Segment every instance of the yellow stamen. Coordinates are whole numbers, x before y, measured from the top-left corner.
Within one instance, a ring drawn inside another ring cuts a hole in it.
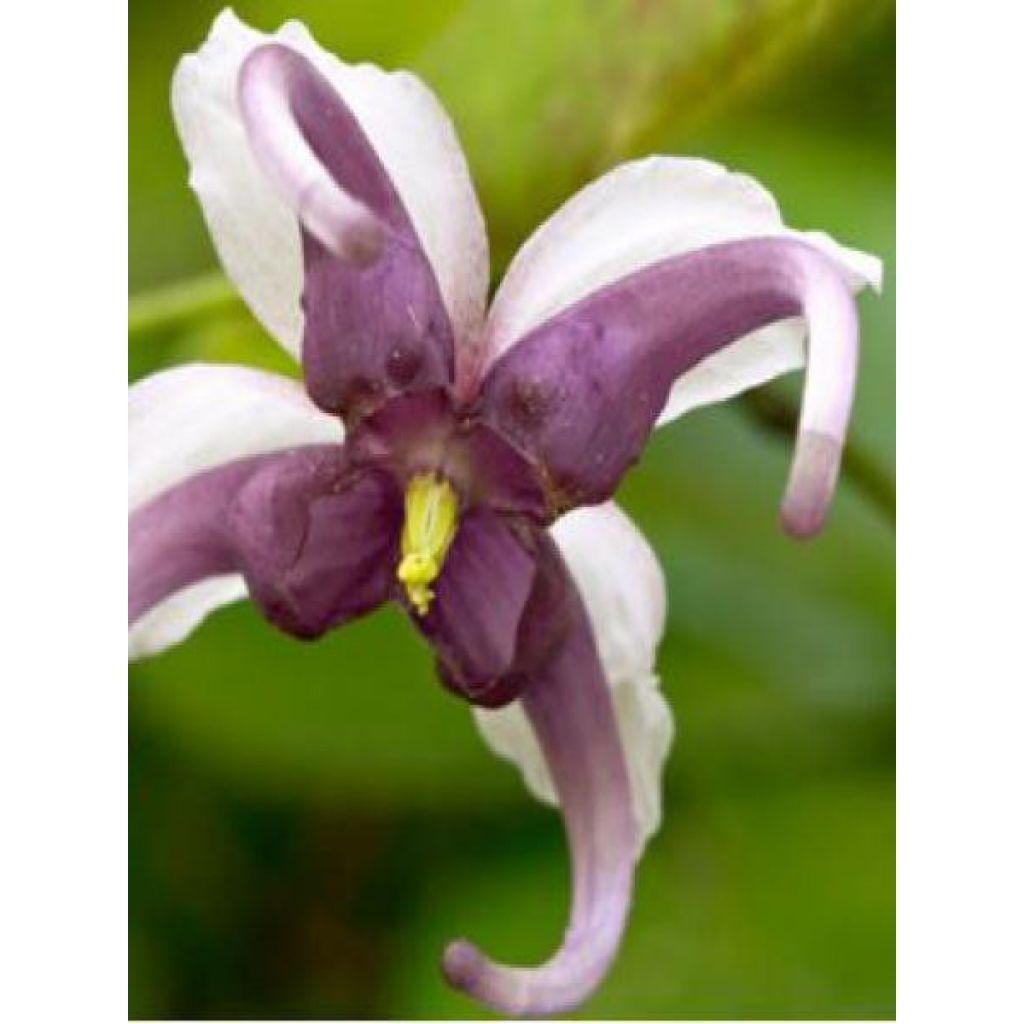
[[[429,585],[439,576],[446,555],[457,528],[458,501],[455,492],[446,480],[430,472],[414,476],[409,482],[405,497],[405,521],[401,537],[401,549],[402,559],[397,569],[397,578],[404,586],[410,602],[420,616],[425,615],[435,595]]]

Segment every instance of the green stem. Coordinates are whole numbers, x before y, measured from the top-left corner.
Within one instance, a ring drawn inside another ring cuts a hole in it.
[[[130,341],[142,335],[178,326],[187,321],[240,306],[240,300],[234,288],[221,272],[210,272],[203,275],[130,296],[128,302],[128,336]]]
[[[842,473],[881,514],[889,523],[896,523],[896,483],[891,471],[879,462],[852,438],[848,438],[844,450]],[[795,402],[773,390],[763,388],[743,394],[739,406],[760,425],[773,432],[792,437],[797,427],[799,411]]]

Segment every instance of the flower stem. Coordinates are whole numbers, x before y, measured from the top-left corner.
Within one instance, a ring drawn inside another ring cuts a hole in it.
[[[128,335],[129,341],[148,334],[174,327],[209,314],[241,307],[241,301],[235,289],[222,273],[214,271],[196,277],[162,286],[130,296],[128,302]]]

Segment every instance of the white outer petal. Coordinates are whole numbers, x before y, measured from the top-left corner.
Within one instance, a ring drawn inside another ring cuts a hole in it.
[[[667,597],[664,575],[656,556],[646,539],[621,508],[611,501],[598,506],[586,506],[573,511],[559,519],[551,529],[551,534],[568,566],[581,595],[594,631],[601,660],[611,683],[653,670],[658,646],[665,627]]]
[[[558,210],[533,234],[516,256],[494,300],[485,335],[487,358],[491,361],[535,327],[592,292],[657,261],[720,242],[780,234],[803,238],[835,259],[853,291],[867,284],[881,288],[881,264],[875,256],[842,247],[822,232],[795,232],[785,226],[780,211],[771,194],[752,178],[703,159],[652,157],[622,165],[582,189]],[[806,329],[800,317],[752,332],[703,362],[676,381],[659,421],[664,423],[693,408],[723,399],[804,365]]]
[[[235,84],[245,55],[268,38],[242,24],[229,9],[216,18],[209,36],[197,53],[184,56],[174,72],[171,89],[172,112],[190,167],[189,182],[202,207],[210,235],[224,269],[258,320],[277,341],[298,359],[304,322],[299,303],[302,286],[302,267],[299,229],[295,216],[279,198],[253,158],[237,109]]]
[[[222,264],[257,317],[288,351],[299,357],[303,318],[298,304],[303,281],[298,222],[256,165],[238,114],[236,91],[239,68],[251,50],[272,40],[283,43],[304,54],[328,77],[361,125],[401,197],[434,270],[459,343],[476,343],[481,332],[489,273],[487,242],[483,218],[454,126],[431,91],[418,78],[406,72],[387,73],[370,64],[346,65],[318,46],[304,26],[290,21],[272,35],[253,30],[227,9],[217,17],[202,48],[180,60],[172,82],[172,109],[191,169],[190,182],[199,199]]]
[[[244,579],[239,574],[229,574],[203,580],[174,594],[142,616],[128,631],[128,660],[132,661],[157,654],[185,639],[212,611],[248,596]]]
[[[665,624],[665,585],[661,568],[647,542],[624,513],[612,503],[572,511],[556,523],[551,532],[579,588],[592,625],[610,688],[630,777],[634,806],[638,821],[638,854],[661,823],[661,774],[674,733],[671,712],[654,673],[655,655]],[[528,720],[518,701],[501,710],[474,709],[474,716],[486,741],[496,753],[518,765],[529,790],[542,801],[558,803],[545,761]]]
[[[341,421],[318,410],[299,383],[278,375],[239,366],[197,363],[179,366],[150,375],[128,388],[129,513],[171,486],[195,474],[228,461],[303,444],[341,443],[344,436]]]
[[[157,373],[128,388],[128,515],[151,498],[188,477],[228,461],[303,444],[341,442],[344,434],[339,421],[317,410],[297,382],[256,370],[223,365],[191,364]],[[176,594],[152,609],[129,630],[129,658],[153,654],[183,639],[209,612],[246,594],[241,577],[230,575],[203,581]]]

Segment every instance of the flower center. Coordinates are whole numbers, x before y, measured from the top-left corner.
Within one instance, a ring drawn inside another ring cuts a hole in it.
[[[396,572],[398,580],[403,584],[410,602],[420,616],[425,615],[435,595],[430,586],[440,573],[448,550],[457,528],[458,514],[458,498],[447,480],[433,473],[422,473],[412,477],[407,488],[405,498],[405,520],[401,537],[401,559]]]

